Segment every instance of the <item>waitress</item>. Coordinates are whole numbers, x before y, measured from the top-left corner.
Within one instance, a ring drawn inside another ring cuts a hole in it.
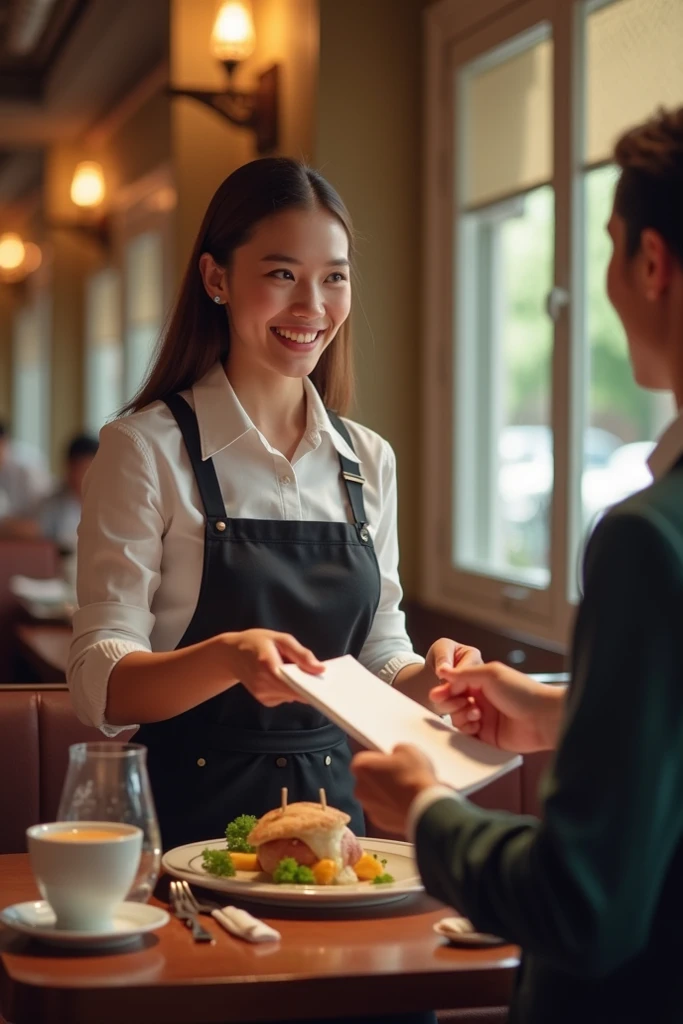
[[[323,660],[350,653],[386,681],[426,704],[443,641],[433,645],[426,664],[413,652],[399,607],[395,458],[389,445],[373,431],[339,417],[351,400],[352,356],[349,329],[351,224],[341,198],[318,173],[290,159],[268,157],[240,167],[219,187],[204,218],[171,319],[147,380],[122,417],[102,428],[99,451],[86,482],[78,550],[78,603],[67,677],[78,716],[110,736],[141,723],[135,740],[147,745],[149,771],[165,848],[221,836],[230,820],[243,812],[259,816],[278,805],[283,785],[293,800],[315,800],[323,786],[331,803],[350,814],[353,831],[364,834],[363,814],[354,796],[347,736],[313,707],[300,702],[278,675],[284,660],[317,674]]]

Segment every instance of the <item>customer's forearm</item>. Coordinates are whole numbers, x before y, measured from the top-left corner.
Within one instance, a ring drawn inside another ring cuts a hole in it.
[[[171,652],[155,653],[135,651],[118,660],[109,677],[105,720],[112,725],[161,721],[178,715],[222,692],[238,681],[231,674],[226,653],[229,634],[223,634],[201,643]]]
[[[541,699],[539,703],[537,724],[540,741],[539,750],[552,750],[557,746],[564,716],[565,703],[567,691],[567,685],[552,685],[539,683]]]

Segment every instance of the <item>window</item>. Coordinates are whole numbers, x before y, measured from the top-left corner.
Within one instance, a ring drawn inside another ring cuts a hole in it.
[[[126,285],[125,379],[126,400],[130,399],[137,391],[144,380],[161,331],[164,303],[162,234],[157,231],[147,231],[131,238],[126,247],[124,269]]]
[[[608,161],[617,134],[661,105],[683,104],[683,3],[673,0],[522,0],[515,5],[496,0],[466,5],[449,0],[427,10],[426,282],[425,465],[422,599],[465,616],[564,643],[579,587],[577,571],[586,536],[607,507],[650,482],[646,459],[674,408],[669,397],[641,393],[632,380],[624,332],[604,292],[610,243],[606,233],[616,173]]]
[[[552,441],[550,418],[552,330],[543,305],[552,284],[554,228],[552,176],[552,43],[544,26],[465,66],[460,76],[462,167],[456,264],[460,283],[459,296],[460,334],[471,342],[457,347],[455,383],[455,564],[468,570],[495,573],[540,584],[548,583],[548,495],[552,482]]]
[[[49,341],[50,301],[48,292],[40,291],[29,304],[19,309],[14,320],[13,343],[13,415],[12,432],[13,438],[27,454],[32,453],[49,461],[50,454],[49,411],[50,370],[49,361]]]
[[[85,372],[86,424],[88,431],[96,435],[104,424],[114,416],[123,403],[123,350],[120,327],[120,297],[119,276],[116,270],[108,268],[91,276],[86,284],[86,361]]]

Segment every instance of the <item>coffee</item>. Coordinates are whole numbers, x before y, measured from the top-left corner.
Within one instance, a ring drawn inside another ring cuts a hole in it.
[[[128,835],[128,833],[115,829],[98,829],[90,827],[70,830],[48,832],[43,834],[42,838],[49,841],[68,842],[85,842],[108,841],[120,839]]]
[[[74,822],[56,822],[32,826],[26,831],[32,870],[42,897],[49,903],[55,914],[57,930],[104,932],[112,930],[115,909],[125,898],[134,882],[140,861],[143,834],[140,828],[117,822],[91,820]]]

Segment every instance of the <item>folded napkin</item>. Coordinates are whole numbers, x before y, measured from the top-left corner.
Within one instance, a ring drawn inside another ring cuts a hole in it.
[[[245,911],[232,906],[226,907],[212,911],[212,915],[216,921],[230,933],[252,943],[260,943],[272,941],[279,941],[281,937],[280,933],[260,920]]]

